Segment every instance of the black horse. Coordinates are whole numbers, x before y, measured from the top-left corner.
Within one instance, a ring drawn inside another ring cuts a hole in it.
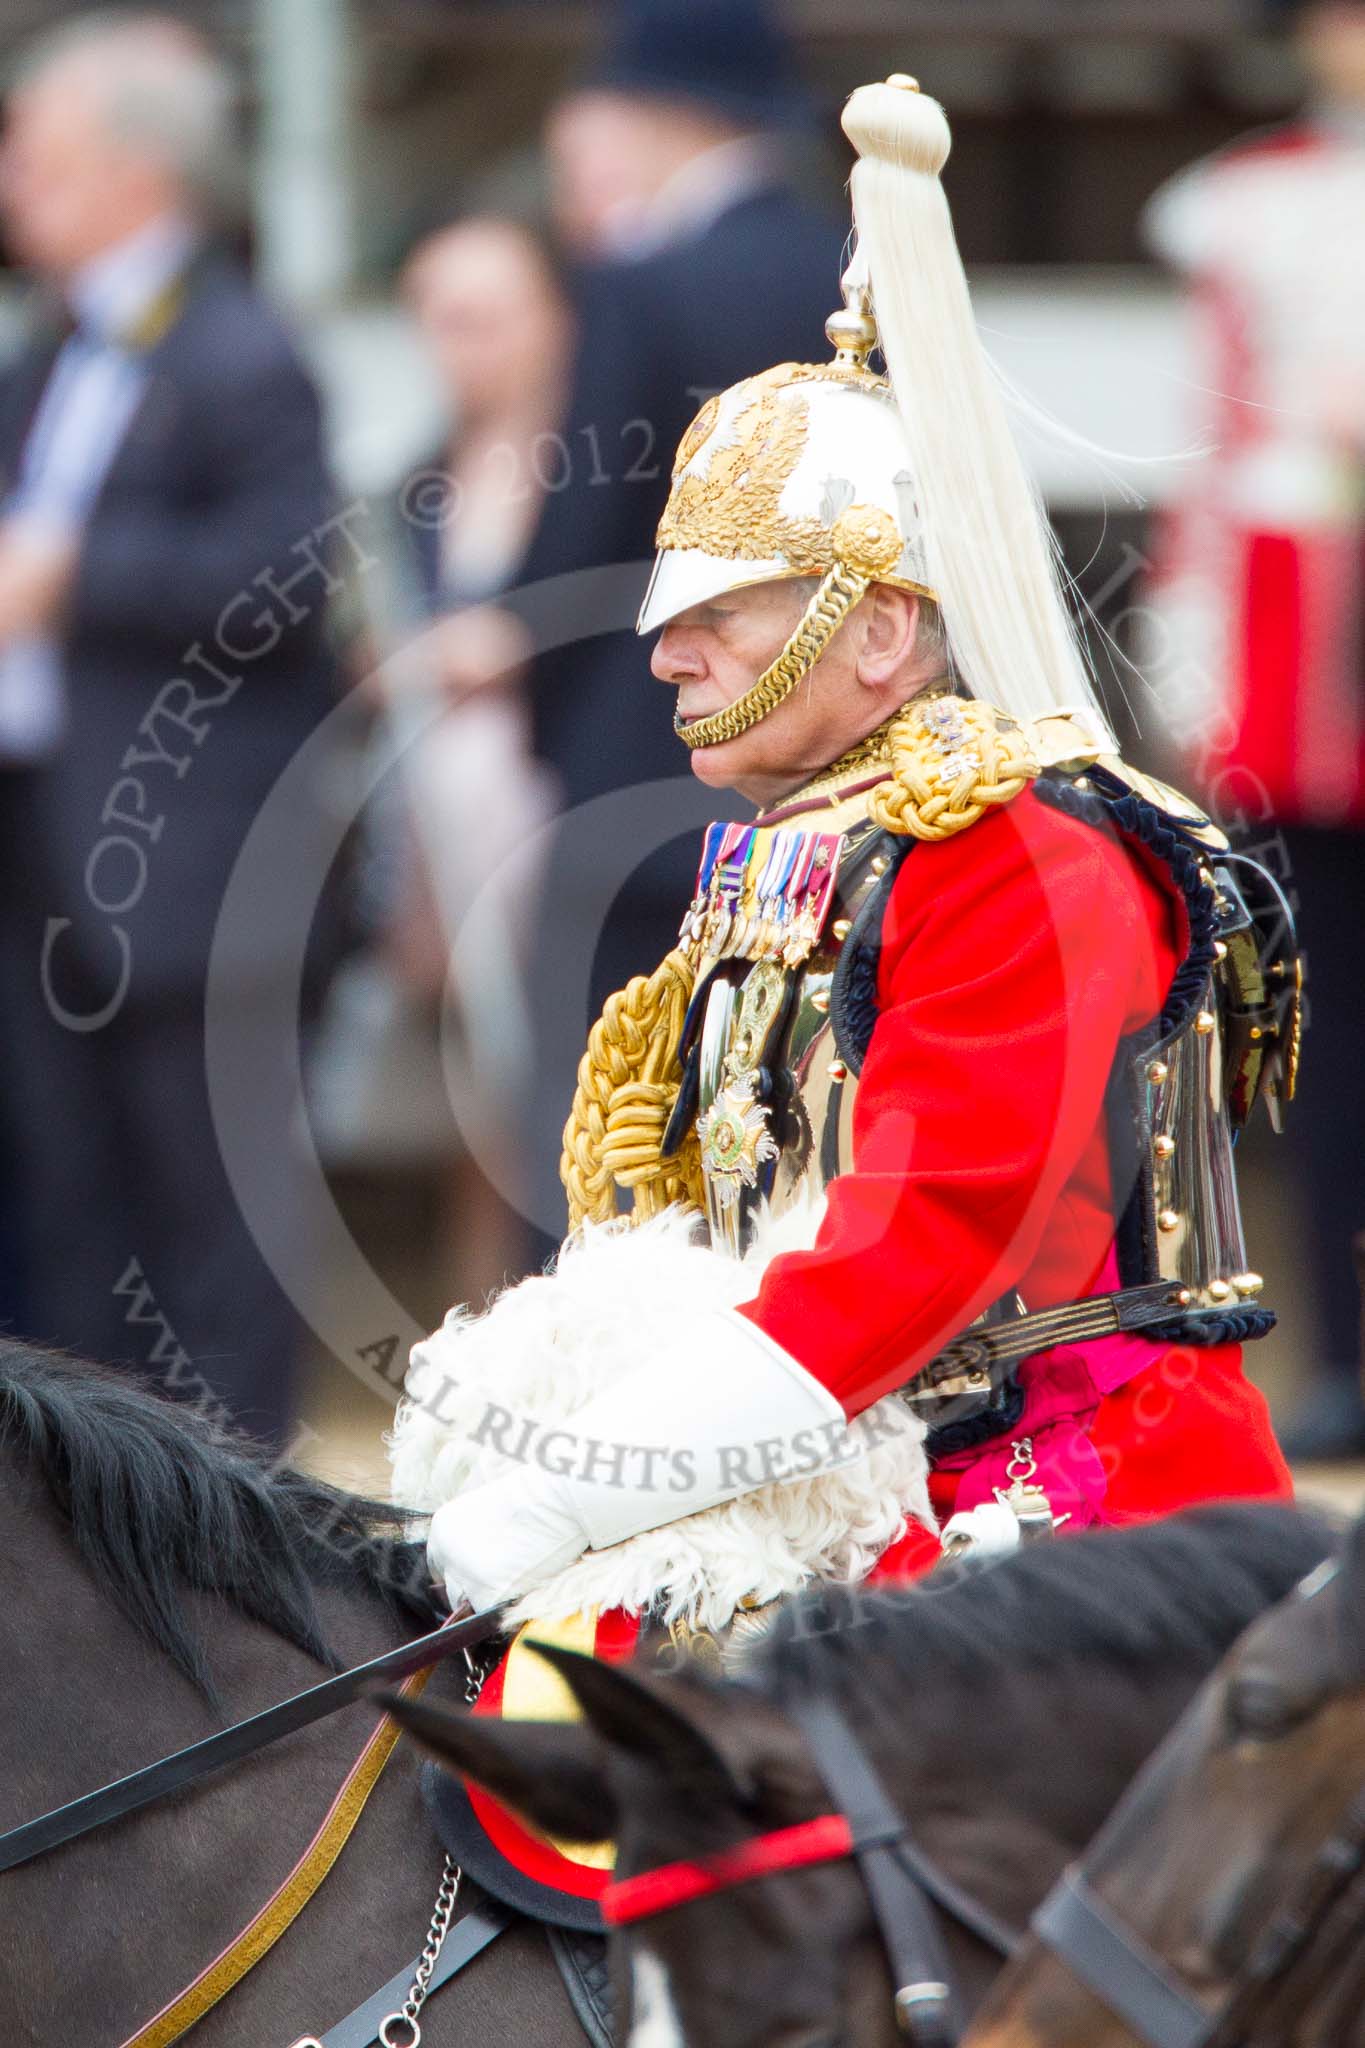
[[[587,1726],[469,1721],[423,1702],[400,1707],[398,1716],[435,1751],[554,1834],[580,1840],[616,1836],[618,1879],[700,1861],[712,1874],[738,1850],[831,1811],[831,1795],[796,1724],[814,1699],[832,1703],[937,1871],[1020,1934],[1038,1903],[1104,1820],[1116,1797],[1244,1628],[1319,1563],[1332,1540],[1322,1524],[1287,1507],[1210,1508],[1168,1522],[1038,1545],[978,1576],[936,1577],[908,1593],[824,1593],[788,1608],[740,1681],[628,1671],[555,1652],[553,1660],[578,1696]],[[617,1936],[617,1983],[630,1997],[635,2040],[665,2048],[804,2048],[895,2041],[891,1977],[868,1893],[852,1862],[838,1859],[726,1886],[643,1919]],[[1000,1969],[1000,1955],[950,1916],[939,1916],[952,1971],[970,2011]]]
[[[12,1346],[0,1356],[0,1832],[317,1682],[340,1663],[355,1664],[433,1627],[420,1551],[401,1542],[399,1517],[291,1472],[274,1472],[249,1448],[120,1379]],[[0,1876],[4,1966],[0,1973],[0,2043],[116,2048],[198,1975],[272,1894],[308,1844],[375,1723],[374,1709],[359,1705],[192,1790]],[[323,2034],[412,1961],[422,1947],[442,1871],[442,1855],[421,1802],[417,1757],[400,1745],[337,1865],[288,1934],[192,2033],[196,2048],[285,2048],[304,2033]],[[579,2028],[540,1928],[513,1925],[432,2001],[423,2019],[426,2048],[509,2037],[522,2048],[560,2048]],[[460,1698],[460,1680],[442,1669],[429,1682],[433,1697]]]

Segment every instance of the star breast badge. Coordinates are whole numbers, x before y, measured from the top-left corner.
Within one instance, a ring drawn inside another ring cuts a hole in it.
[[[755,1100],[758,1076],[749,1072],[730,1082],[698,1120],[697,1129],[703,1166],[722,1205],[729,1208],[738,1200],[742,1188],[753,1188],[757,1183],[760,1167],[778,1158],[779,1148],[769,1128],[765,1109]]]

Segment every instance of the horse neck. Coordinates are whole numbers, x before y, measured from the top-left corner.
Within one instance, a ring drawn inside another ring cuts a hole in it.
[[[154,1808],[6,1875],[7,1949],[17,1961],[0,1988],[0,2040],[27,2038],[25,2015],[61,2009],[66,2048],[107,2048],[197,1974],[222,1942],[265,1900],[315,1832],[373,1725],[373,1713],[356,1707],[196,1788],[173,1808]],[[0,1724],[0,1832],[319,1681],[324,1674],[313,1659],[222,1602],[187,1594],[185,1607],[207,1644],[222,1703],[218,1710],[127,1619],[87,1572],[48,1490],[0,1454],[0,1558],[5,1561],[6,1596],[0,1603],[0,1671],[6,1675]],[[440,1858],[423,1825],[415,1758],[400,1749],[366,1810],[366,1844],[390,1875],[376,1892],[371,1865],[345,1859],[310,1915],[311,1940],[286,1947],[302,2011],[330,2015],[353,1988],[355,2002],[373,1985],[362,1968],[353,1987],[344,1980],[345,1915],[358,1916],[386,1955],[413,1952],[430,1909]],[[327,1636],[347,1663],[376,1654],[404,1633],[371,1595],[336,1589],[318,1599]],[[269,2014],[270,1971],[249,1979],[202,2028],[205,2047],[278,2034]],[[68,1919],[73,1887],[98,1922],[98,1979],[85,1995],[71,1987],[90,1958],[49,1938]]]
[[[1131,1672],[1065,1661],[1056,1666],[994,1667],[988,1685],[939,1668],[893,1703],[884,1694],[881,1705],[855,1684],[846,1702],[850,1717],[919,1845],[955,1880],[1007,1923],[1021,1928],[1064,1869],[1088,1842],[1190,1697],[1197,1681],[1187,1673]]]
[[[223,1601],[186,1591],[183,1608],[207,1649],[219,1700],[215,1705],[129,1620],[107,1590],[98,1585],[77,1553],[64,1517],[40,1482],[6,1455],[0,1462],[0,1556],[11,1561],[10,1587],[0,1607],[0,1668],[24,1677],[8,1705],[0,1738],[0,1825],[29,1816],[42,1800],[76,1793],[319,1681],[325,1674],[314,1659]],[[331,1589],[319,1595],[319,1611],[338,1656],[356,1662],[400,1640],[402,1631],[371,1596]]]

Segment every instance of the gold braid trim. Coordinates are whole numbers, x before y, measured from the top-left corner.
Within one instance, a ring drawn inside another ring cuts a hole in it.
[[[875,823],[888,831],[928,841],[942,840],[976,823],[988,810],[1008,804],[1040,773],[1040,764],[1027,727],[984,702],[937,696],[913,700],[891,724],[889,734],[891,777],[872,794],[868,813]]]
[[[663,1161],[659,1148],[682,1081],[678,1052],[687,1007],[695,982],[694,964],[685,952],[674,949],[650,976],[638,976],[610,999],[592,1031],[580,1065],[572,1109],[565,1128],[560,1171],[568,1202],[570,1230],[586,1221],[606,1222],[617,1216],[616,1187],[629,1188],[634,1196],[634,1220],[651,1217],[672,1202],[699,1209],[704,1202],[700,1158],[695,1131],[689,1131],[676,1157]]]

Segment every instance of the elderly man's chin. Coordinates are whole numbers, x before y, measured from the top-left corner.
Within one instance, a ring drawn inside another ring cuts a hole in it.
[[[735,791],[761,808],[768,806],[810,778],[825,762],[825,757],[812,765],[806,757],[820,749],[825,737],[823,730],[810,731],[811,718],[803,705],[789,700],[731,739],[689,749],[691,770],[696,779],[710,788]],[[684,744],[687,728],[727,708],[727,704],[692,701],[675,706],[675,728]],[[736,701],[749,686],[746,682],[728,701]]]
[[[801,786],[816,771],[789,758],[786,749],[773,743],[778,736],[755,726],[733,739],[691,750],[689,764],[694,777],[709,788],[734,791],[760,808],[768,807],[790,791]]]
[[[719,789],[738,788],[747,764],[746,734],[736,739],[694,749],[690,752],[689,764],[693,776],[707,786]]]

